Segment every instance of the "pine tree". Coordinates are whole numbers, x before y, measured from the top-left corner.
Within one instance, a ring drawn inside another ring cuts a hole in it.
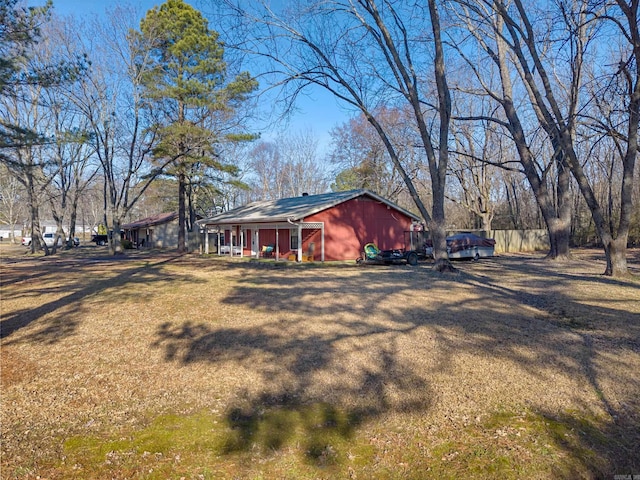
[[[227,66],[224,60],[224,49],[217,32],[209,29],[207,20],[196,10],[182,0],[167,0],[164,4],[149,11],[141,22],[138,38],[140,43],[140,55],[148,55],[152,60],[152,68],[143,76],[144,95],[158,123],[161,139],[154,151],[156,158],[173,159],[172,173],[178,180],[178,208],[179,226],[178,249],[185,252],[186,212],[186,198],[191,173],[203,166],[226,171],[231,168],[217,160],[214,146],[225,139],[220,138],[219,122],[234,111],[258,85],[247,72],[240,73],[232,82],[227,82]]]

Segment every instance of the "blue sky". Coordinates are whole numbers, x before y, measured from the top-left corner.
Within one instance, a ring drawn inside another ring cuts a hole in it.
[[[344,108],[340,107],[336,101],[328,92],[320,88],[308,91],[307,95],[301,95],[298,100],[297,111],[286,125],[275,124],[267,118],[262,123],[271,126],[269,130],[262,131],[262,138],[270,140],[282,132],[312,131],[319,143],[321,152],[325,153],[329,146],[330,140],[329,132],[334,127],[347,121],[349,117]],[[126,4],[134,6],[143,15],[150,9],[164,2],[156,0],[53,0],[54,8],[57,13],[64,16],[69,15],[79,16],[104,15],[106,10],[118,4]],[[29,5],[42,5],[45,0],[27,0]],[[197,8],[198,0],[188,1]]]

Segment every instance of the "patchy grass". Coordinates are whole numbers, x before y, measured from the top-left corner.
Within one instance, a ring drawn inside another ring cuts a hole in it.
[[[487,261],[459,263],[459,274],[440,275],[423,266],[290,265],[137,251],[113,258],[97,247],[83,247],[51,257],[24,256],[21,248],[2,247],[1,381],[2,478],[409,478],[599,478],[640,473],[640,280],[603,278],[604,263],[597,251],[577,251],[573,263],[550,264],[538,256],[504,256]],[[638,272],[640,251],[630,255],[631,271]]]
[[[203,412],[187,415],[168,414],[157,417],[145,428],[121,433],[114,438],[77,436],[64,441],[64,465],[73,465],[76,472],[90,478],[112,478],[120,475],[123,471],[151,478],[161,478],[197,475],[212,478],[245,476],[271,478],[276,475],[314,476],[318,471],[335,474],[342,472],[346,464],[363,465],[372,459],[373,449],[354,438],[354,428],[358,423],[353,417],[329,405],[319,404],[290,408],[276,407],[268,410],[247,412],[234,409],[226,414]]]

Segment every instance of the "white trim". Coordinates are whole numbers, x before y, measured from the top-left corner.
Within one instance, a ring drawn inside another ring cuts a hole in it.
[[[255,233],[256,239],[256,245],[260,246],[259,237],[259,230],[275,230],[276,235],[275,256],[276,261],[280,259],[279,240],[279,234],[281,230],[286,230],[288,234],[289,247],[291,247],[291,233],[296,227],[298,231],[298,237],[297,260],[302,262],[302,230],[308,229],[321,231],[321,236],[320,240],[321,248],[321,261],[325,262],[325,233],[324,222],[303,222],[253,223],[231,225],[227,224],[204,223],[201,225],[205,232],[205,254],[209,253],[208,237],[209,233],[218,233],[217,237],[217,249],[218,255],[228,254],[233,253],[229,256],[244,256],[244,244],[246,240],[246,231],[250,230]],[[233,240],[237,227],[240,227],[240,246],[233,246]],[[227,245],[220,245],[220,234],[224,235],[228,229],[230,233]],[[260,253],[260,247],[255,253],[255,257],[259,259]]]

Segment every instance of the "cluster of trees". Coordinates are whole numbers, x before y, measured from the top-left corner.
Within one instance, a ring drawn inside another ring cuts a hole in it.
[[[116,232],[126,216],[143,211],[149,199],[168,198],[180,212],[181,234],[192,228],[196,212],[208,214],[251,200],[284,197],[335,189],[368,188],[418,212],[429,226],[438,263],[446,264],[446,230],[454,225],[483,228],[544,226],[550,234],[550,259],[567,258],[571,239],[595,237],[605,248],[608,275],[626,275],[626,245],[635,228],[640,228],[638,154],[640,111],[640,55],[639,6],[636,0],[568,0],[523,2],[519,0],[469,0],[416,2],[399,0],[319,0],[288,2],[218,0],[209,2],[216,28],[225,36],[224,47],[249,64],[263,86],[277,91],[288,109],[310,85],[324,89],[355,113],[351,120],[333,129],[329,158],[333,171],[319,161],[317,141],[308,133],[259,142],[250,132],[250,96],[257,88],[257,80],[245,71],[230,78],[221,40],[202,15],[182,0],[170,0],[148,12],[138,26],[130,24],[136,13],[118,6],[105,21],[82,24],[50,18],[50,6],[25,10],[14,0],[0,0],[3,22],[0,85],[2,89],[2,162],[25,193],[34,229],[43,200],[60,226],[82,196],[102,190],[104,221]]]
[[[468,126],[452,134],[452,146],[445,198],[445,210],[448,230],[481,230],[488,232],[494,229],[545,229],[545,224],[533,193],[516,160],[517,154],[511,142],[487,128],[477,137]],[[347,190],[357,188],[369,188],[409,210],[414,210],[415,206],[377,133],[362,115],[333,128],[333,144],[328,157],[334,168],[331,186],[332,190]],[[569,202],[572,206],[570,236],[572,245],[596,245],[598,241],[592,219],[584,198],[573,183],[569,191]],[[607,169],[615,168],[615,163],[594,158],[588,175],[593,182],[597,198],[604,205],[613,209],[619,204],[620,178]],[[406,142],[398,144],[405,149],[403,156],[407,170],[417,189],[429,205],[429,179],[421,159],[419,149]],[[640,244],[640,209],[636,209],[632,218],[629,236],[629,244]],[[633,196],[633,205],[640,204],[640,184],[637,180]],[[610,218],[617,218],[614,211]],[[394,132],[399,132],[397,123]]]
[[[113,254],[120,249],[120,224],[158,179],[171,179],[175,185],[180,227],[179,248],[185,249],[185,232],[192,227],[201,190],[230,181],[237,174],[237,166],[225,159],[225,146],[252,139],[243,122],[242,108],[258,84],[247,72],[229,75],[222,43],[202,14],[181,0],[170,0],[146,13],[139,25],[135,25],[136,11],[117,6],[106,19],[84,23],[72,18],[62,19],[53,17],[51,1],[42,7],[26,8],[16,0],[0,0],[1,25],[0,64],[1,111],[0,116],[0,152],[3,171],[19,185],[21,197],[3,188],[3,199],[11,194],[15,206],[26,205],[33,238],[32,248],[47,248],[41,240],[40,213],[44,208],[56,220],[59,235],[74,236],[80,199],[102,190],[101,221],[113,231],[111,246]],[[10,223],[15,223],[19,207],[10,212]]]
[[[576,190],[589,213],[594,230],[603,245],[607,260],[606,275],[626,275],[626,248],[634,212],[634,194],[640,113],[640,56],[639,3],[634,0],[568,0],[523,2],[519,0],[470,0],[413,2],[390,0],[327,0],[277,5],[262,0],[240,5],[230,0],[226,2],[229,37],[235,33],[236,46],[268,63],[273,82],[283,86],[283,95],[294,100],[309,83],[325,89],[360,113],[379,137],[392,166],[431,231],[437,263],[446,264],[445,234],[446,230],[445,201],[448,196],[458,198],[486,222],[491,219],[492,182],[497,180],[488,169],[504,168],[523,177],[536,202],[551,242],[550,258],[568,257]],[[606,171],[610,195],[602,197],[601,175],[593,176],[597,170]],[[363,170],[347,168],[339,181],[349,182]],[[379,167],[374,157],[358,164],[366,170]],[[414,175],[414,147],[423,166]],[[511,195],[514,180],[505,175],[505,191]],[[428,177],[428,190],[418,189],[424,175]],[[390,108],[398,112],[399,119],[390,118]]]

